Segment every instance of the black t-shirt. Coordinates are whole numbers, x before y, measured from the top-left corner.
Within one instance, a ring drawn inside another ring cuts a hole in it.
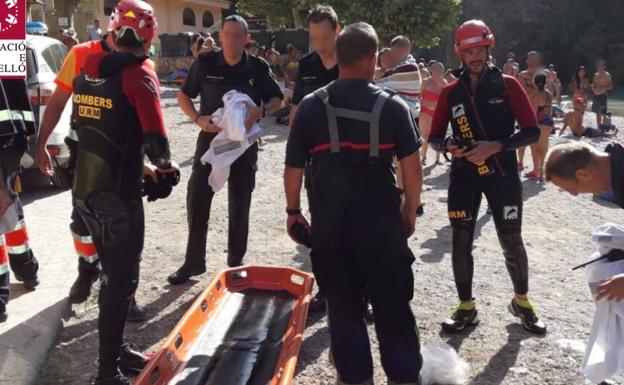
[[[286,165],[293,168],[304,168],[313,154],[322,151],[329,151],[329,131],[325,104],[315,94],[310,94],[301,101],[296,114],[287,144]],[[418,150],[422,143],[420,132],[416,127],[408,106],[397,95],[387,101],[381,112],[379,133],[380,159],[390,165],[395,154],[400,159],[412,154]],[[366,80],[337,80],[329,88],[329,103],[334,107],[371,112],[380,89]],[[341,155],[346,162],[353,165],[367,165],[369,161],[369,129],[369,123],[345,118],[338,118],[339,140],[341,144]]]
[[[266,102],[275,97],[283,98],[282,93],[272,74],[266,61],[243,52],[242,60],[232,67],[225,62],[223,51],[200,53],[192,64],[187,77],[181,89],[190,99],[201,95],[200,108],[200,114],[205,115],[213,114],[218,108],[223,107],[222,96],[231,89],[247,94],[259,106],[262,101]]]
[[[338,64],[328,70],[324,65],[318,53],[312,52],[302,58],[299,62],[299,74],[296,81],[292,99],[292,103],[296,105],[300,103],[303,98],[307,95],[337,79],[339,74]]]

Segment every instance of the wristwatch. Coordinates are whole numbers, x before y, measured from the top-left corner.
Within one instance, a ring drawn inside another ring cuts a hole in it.
[[[289,217],[290,216],[300,215],[301,214],[301,210],[300,208],[296,209],[288,209],[287,207],[286,212],[287,213]]]

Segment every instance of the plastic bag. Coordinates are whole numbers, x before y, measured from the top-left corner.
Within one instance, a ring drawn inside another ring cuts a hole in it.
[[[423,366],[421,370],[422,384],[426,385],[438,384],[453,385],[467,384],[472,374],[472,370],[470,364],[460,357],[453,347],[443,344],[436,344],[434,345],[426,345],[422,346],[421,351],[423,358]]]

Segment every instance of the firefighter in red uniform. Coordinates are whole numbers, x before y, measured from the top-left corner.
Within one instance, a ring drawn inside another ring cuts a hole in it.
[[[0,83],[0,254],[0,323],[7,318],[6,309],[10,294],[9,265],[17,280],[22,282],[27,289],[32,290],[39,284],[37,276],[38,263],[29,246],[22,208],[18,195],[20,191],[20,186],[18,173],[21,159],[27,147],[27,136],[35,135],[35,126],[33,113],[28,99],[26,82],[21,79],[2,79]]]
[[[92,236],[102,268],[102,281],[99,297],[99,369],[94,384],[103,385],[131,384],[119,369],[139,369],[146,359],[137,354],[130,356],[122,341],[129,304],[134,295],[139,277],[139,267],[144,237],[144,216],[142,200],[142,175],[144,154],[158,168],[161,175],[178,172],[177,167],[171,163],[167,134],[161,113],[158,80],[155,73],[146,62],[149,48],[156,31],[156,20],[152,7],[142,0],[122,0],[115,8],[111,16],[111,29],[118,51],[111,53],[102,52],[90,55],[85,62],[82,74],[74,80],[72,124],[78,135],[78,149],[73,189],[73,206],[84,220]]]
[[[450,221],[453,229],[452,250],[453,271],[460,304],[442,326],[445,331],[457,332],[478,322],[475,302],[472,295],[473,263],[472,248],[476,221],[483,193],[492,211],[497,233],[514,288],[515,295],[509,306],[510,313],[520,318],[525,329],[533,333],[542,334],[546,332],[546,326],[538,317],[528,298],[528,260],[521,235],[522,213],[522,185],[519,178],[515,150],[537,141],[540,134],[536,117],[526,93],[515,78],[505,75],[497,68],[488,63],[489,50],[494,44],[494,37],[489,28],[480,20],[472,20],[464,23],[457,29],[455,48],[463,63],[457,82],[450,84],[442,90],[432,123],[430,141],[435,150],[452,152],[453,158],[448,195],[448,208]],[[445,140],[449,120],[452,126],[453,136]],[[514,132],[514,121],[519,123],[520,131]]]

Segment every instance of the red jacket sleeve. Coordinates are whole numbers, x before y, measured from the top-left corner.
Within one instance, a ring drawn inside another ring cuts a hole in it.
[[[130,66],[124,69],[123,76],[123,91],[132,106],[135,107],[142,129],[145,152],[150,160],[158,166],[168,166],[170,156],[167,130],[165,129],[160,102],[159,80],[153,70],[144,62],[142,65]]]
[[[440,151],[442,150],[443,143],[446,135],[450,118],[450,111],[448,103],[448,96],[451,90],[455,87],[455,82],[443,88],[439,96],[438,102],[436,107],[432,121],[429,141],[435,150]]]

